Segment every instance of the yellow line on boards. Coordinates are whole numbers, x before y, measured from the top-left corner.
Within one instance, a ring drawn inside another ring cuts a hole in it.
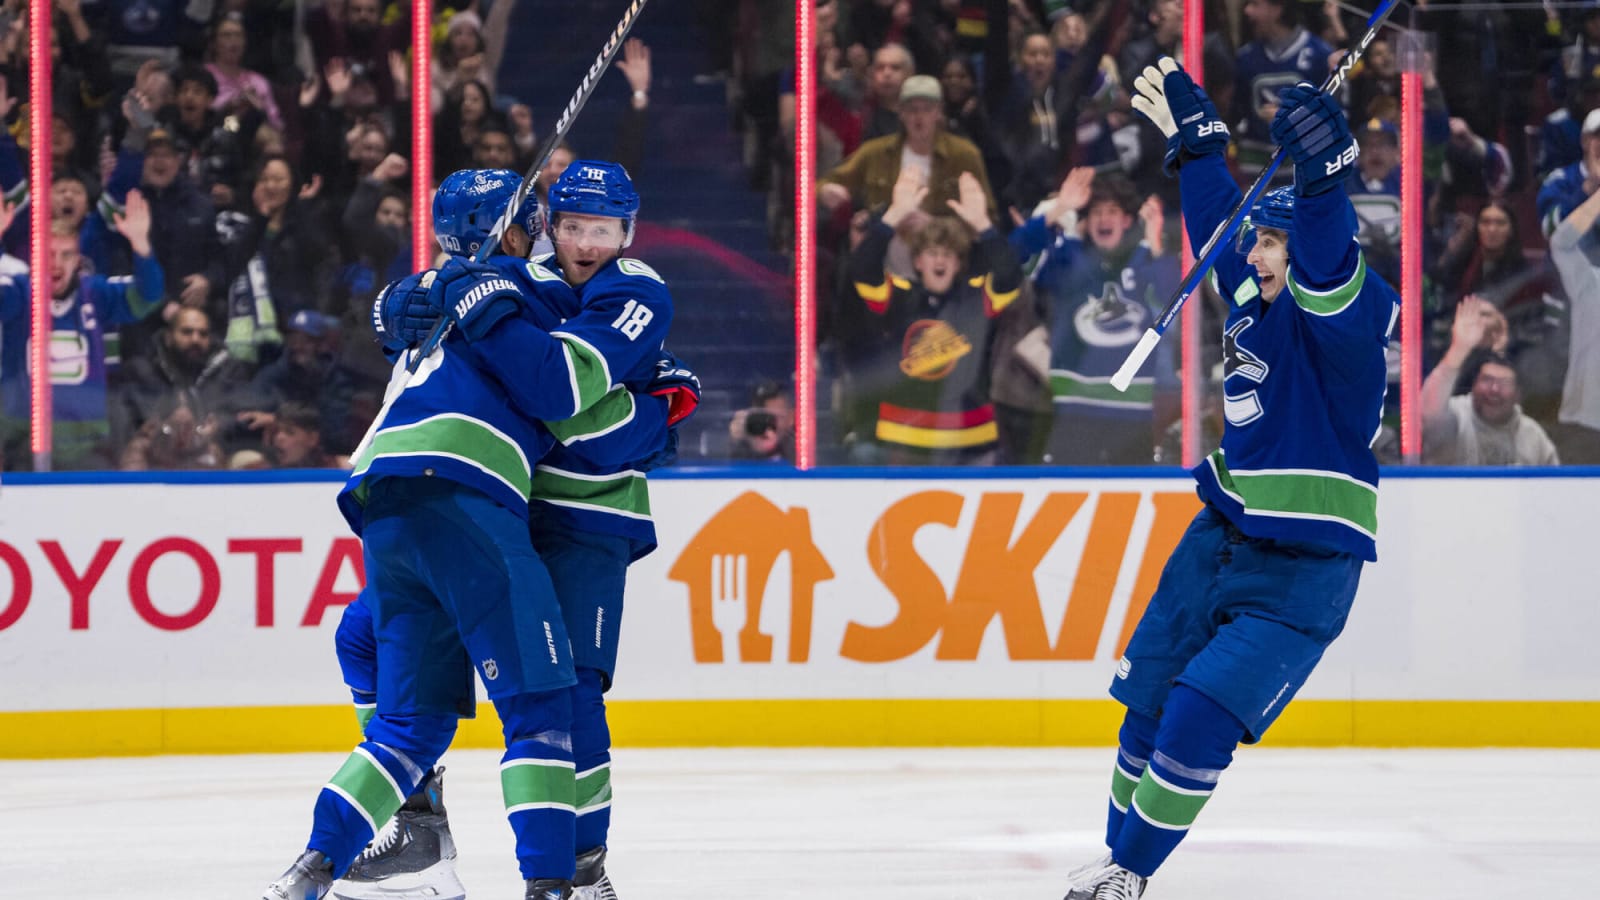
[[[1112,746],[1123,709],[1111,700],[788,700],[619,701],[609,704],[614,742],[621,747]],[[359,741],[355,712],[346,706],[302,706],[19,712],[0,712],[0,758],[61,758],[133,755],[343,751]],[[1262,742],[1273,747],[1536,747],[1600,749],[1600,701],[1363,701],[1297,700]],[[489,704],[481,704],[477,719],[463,722],[454,746],[487,749],[501,746],[498,720]]]

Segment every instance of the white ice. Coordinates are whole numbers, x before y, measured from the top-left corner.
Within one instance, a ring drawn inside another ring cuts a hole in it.
[[[616,801],[610,873],[626,900],[688,900],[692,898],[1059,899],[1065,871],[1100,854],[1111,750],[1055,750],[620,750],[613,765]],[[1249,750],[1242,750],[1190,836],[1152,882],[1145,900],[1263,900],[1549,898],[1600,898],[1600,751]],[[303,847],[315,792],[343,759],[335,754],[0,761],[0,898],[11,900],[255,898]],[[472,900],[515,900],[523,895],[499,801],[497,752],[460,750],[447,755],[446,797],[460,853],[458,867]]]

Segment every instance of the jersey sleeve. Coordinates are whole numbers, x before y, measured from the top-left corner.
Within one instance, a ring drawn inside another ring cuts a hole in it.
[[[1369,346],[1386,344],[1398,298],[1378,274],[1369,271],[1357,239],[1358,225],[1354,210],[1345,192],[1338,188],[1313,196],[1296,198],[1289,244],[1289,268],[1286,286],[1332,371],[1338,372],[1363,357]]]
[[[585,286],[582,311],[548,334],[522,317],[508,319],[474,345],[486,367],[506,388],[514,404],[528,415],[549,422],[568,419],[597,404],[634,371],[653,369],[671,323],[672,304],[664,281],[648,266],[635,260],[618,259],[613,270],[596,276],[605,280]]]
[[[96,276],[90,281],[96,305],[103,312],[105,324],[111,326],[131,323],[142,319],[160,304],[165,292],[164,273],[158,261],[152,256],[135,256],[133,260],[134,274],[130,276]]]
[[[1183,164],[1179,175],[1181,203],[1185,226],[1192,246],[1198,252],[1210,238],[1215,230],[1242,199],[1242,193],[1228,171],[1224,155],[1217,153],[1191,159]]]
[[[664,398],[634,393],[618,385],[591,407],[568,419],[546,423],[547,428],[563,446],[589,463],[602,467],[623,465],[650,457],[662,449],[666,443],[668,403]]]
[[[848,259],[848,275],[857,294],[870,311],[879,316],[887,313],[896,292],[905,293],[911,290],[910,282],[889,272],[886,263],[890,243],[895,235],[892,227],[878,219],[871,222],[863,239]]]

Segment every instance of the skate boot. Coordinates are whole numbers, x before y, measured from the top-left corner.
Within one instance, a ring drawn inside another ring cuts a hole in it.
[[[1097,861],[1096,867],[1088,866],[1075,870],[1065,900],[1139,900],[1146,887],[1147,879],[1112,862],[1109,855],[1102,861]]]
[[[619,900],[605,871],[604,864],[607,850],[601,845],[577,856],[576,875],[574,881],[573,900]]]
[[[339,900],[408,900],[413,897],[434,900],[463,900],[466,892],[454,869],[456,851],[442,800],[442,766],[431,772],[334,886],[331,894]]]
[[[332,862],[319,851],[306,850],[278,880],[269,885],[262,895],[262,900],[321,900],[329,891],[332,881]]]
[[[564,880],[550,879],[534,879],[525,881],[525,900],[570,900],[574,896],[572,882]]]

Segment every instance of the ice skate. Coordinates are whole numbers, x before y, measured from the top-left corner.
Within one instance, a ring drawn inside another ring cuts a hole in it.
[[[535,879],[526,881],[525,900],[570,900],[574,897],[572,882],[563,880],[551,879]]]
[[[1148,880],[1114,863],[1109,854],[1101,860],[1076,870],[1069,875],[1070,881],[1065,900],[1140,900]]]
[[[306,850],[278,880],[269,885],[262,896],[262,900],[321,900],[328,892],[332,883],[332,862],[319,851]]]
[[[463,900],[466,892],[454,869],[456,851],[442,800],[442,767],[434,770],[383,828],[341,879],[333,885],[332,896],[340,900]]]
[[[602,845],[577,856],[577,865],[572,896],[574,900],[618,900],[617,895],[604,868],[606,850]]]

